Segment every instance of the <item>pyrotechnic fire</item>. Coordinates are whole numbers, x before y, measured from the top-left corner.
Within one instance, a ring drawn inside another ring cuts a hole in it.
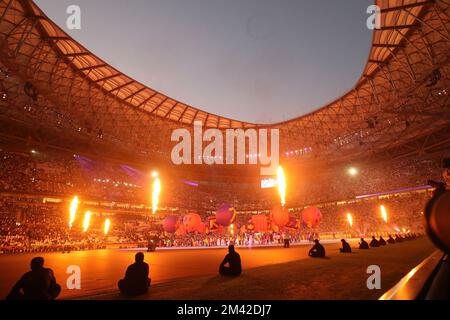
[[[353,219],[351,214],[349,213],[347,213],[347,219],[350,226],[351,228],[353,225]]]
[[[110,227],[111,222],[109,218],[108,217],[105,221],[104,226],[104,232],[105,236],[108,235],[108,234]]]
[[[234,235],[234,224],[231,224],[230,227],[230,231],[231,235]]]
[[[284,172],[282,167],[280,166],[279,165],[277,172],[277,179],[278,191],[280,198],[281,204],[284,208],[284,206],[286,203],[285,199],[286,193],[286,184]]]
[[[89,228],[90,223],[91,213],[90,211],[86,211],[85,215],[84,216],[83,228],[83,232],[87,232]]]
[[[155,214],[158,209],[160,192],[161,192],[161,183],[157,173],[153,171],[152,176],[154,178],[152,192],[152,214]]]
[[[388,221],[388,217],[387,212],[384,206],[382,205],[380,206],[381,214],[381,215],[383,219],[387,224]]]
[[[75,220],[77,210],[79,202],[78,198],[76,195],[71,202],[70,211],[69,228],[72,228],[73,224]]]

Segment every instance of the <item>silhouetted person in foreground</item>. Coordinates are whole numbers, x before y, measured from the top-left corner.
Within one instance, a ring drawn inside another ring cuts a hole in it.
[[[387,243],[386,242],[381,235],[379,240],[380,241],[378,241],[380,246],[386,246]]]
[[[405,240],[401,237],[402,236],[397,234],[395,239],[396,243],[400,243],[404,241]]]
[[[316,239],[315,241],[314,239],[315,245],[310,249],[309,254],[309,256],[315,258],[320,258],[325,257],[325,248],[318,242],[320,241]]]
[[[372,239],[370,243],[370,247],[379,247],[380,245],[378,240],[376,240],[375,236],[372,236]]]
[[[219,273],[223,276],[231,276],[231,277],[240,275],[242,271],[241,260],[240,256],[235,250],[234,245],[230,245],[228,248],[229,253],[226,255],[219,268]],[[228,267],[224,265],[228,264]]]
[[[387,243],[391,244],[395,244],[396,242],[394,238],[393,239],[392,235],[389,235],[388,238]]]
[[[150,286],[151,280],[148,276],[149,276],[149,265],[144,262],[144,254],[140,252],[135,255],[135,263],[129,266],[126,271],[125,278],[118,282],[118,286],[121,293],[126,296],[135,296],[147,293]]]
[[[342,248],[340,250],[341,253],[351,253],[352,251],[352,250],[348,242],[344,239],[341,240],[342,244]]]
[[[364,250],[369,249],[369,244],[363,239],[365,238],[361,238],[361,242],[359,244],[359,249],[363,249]]]
[[[6,299],[9,300],[55,300],[61,291],[61,287],[57,283],[53,271],[49,268],[44,268],[44,259],[41,257],[36,257],[31,260],[31,271],[25,273],[12,289]]]

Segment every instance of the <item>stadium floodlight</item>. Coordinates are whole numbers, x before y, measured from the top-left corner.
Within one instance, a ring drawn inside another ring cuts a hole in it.
[[[348,173],[352,176],[354,176],[358,174],[358,170],[356,168],[352,167],[350,169],[349,167]]]

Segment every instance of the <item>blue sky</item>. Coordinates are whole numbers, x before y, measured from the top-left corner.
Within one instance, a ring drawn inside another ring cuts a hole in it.
[[[148,86],[186,103],[210,112],[244,121],[270,123],[286,120],[312,111],[337,98],[353,87],[366,63],[373,33],[366,28],[366,9],[374,0],[130,0],[126,1],[110,0],[35,0],[45,13],[74,38],[94,53],[126,74]],[[73,4],[80,6],[82,15],[81,30],[68,30],[65,25],[67,17],[66,8]]]

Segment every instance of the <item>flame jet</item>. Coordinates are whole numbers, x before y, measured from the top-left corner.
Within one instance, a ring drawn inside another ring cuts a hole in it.
[[[387,223],[388,221],[388,215],[386,210],[384,206],[382,204],[380,207],[382,219]]]
[[[353,225],[353,219],[351,214],[349,213],[347,213],[347,219],[350,226],[351,228]]]
[[[84,216],[83,228],[83,232],[87,232],[89,228],[90,223],[91,213],[90,211],[86,211],[85,215]]]
[[[72,201],[71,203],[70,210],[69,227],[71,229],[75,220],[76,216],[77,208],[78,210],[79,200],[77,196],[75,196]]]
[[[280,197],[280,201],[283,208],[284,207],[286,203],[286,182],[284,172],[282,167],[280,166],[279,165],[277,172],[277,178],[278,192]]]
[[[161,182],[158,176],[158,173],[153,171],[152,176],[154,179],[152,189],[152,214],[155,214],[158,209],[159,202],[159,198],[161,191]]]
[[[110,219],[108,218],[107,218],[104,223],[104,232],[105,236],[108,235],[111,223]]]

